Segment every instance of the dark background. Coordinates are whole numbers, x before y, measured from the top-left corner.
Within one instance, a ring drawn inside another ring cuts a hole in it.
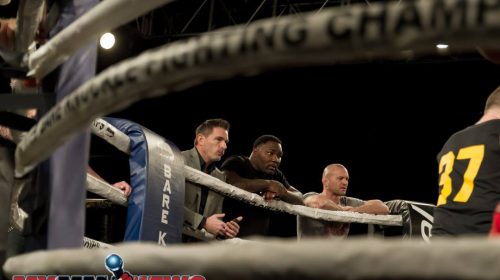
[[[231,122],[229,147],[223,160],[233,154],[249,155],[254,139],[263,134],[273,134],[282,139],[284,153],[281,168],[291,184],[303,192],[322,190],[321,175],[324,167],[331,163],[342,163],[348,168],[351,179],[347,195],[363,199],[380,199],[384,201],[395,199],[411,200],[436,204],[438,191],[438,169],[436,156],[449,136],[457,131],[475,123],[481,116],[486,98],[499,84],[500,67],[482,59],[468,59],[406,63],[382,62],[293,69],[271,72],[254,77],[241,77],[225,81],[211,82],[186,91],[173,93],[163,97],[139,102],[127,109],[114,115],[138,122],[175,143],[182,150],[192,148],[195,127],[205,119],[221,117]],[[276,235],[289,236],[295,233],[295,216],[280,216],[274,224]],[[365,228],[353,225],[352,234],[365,232]]]
[[[348,195],[364,199],[378,198],[382,200],[401,199],[435,203],[437,198],[437,166],[436,155],[448,137],[456,131],[473,124],[480,118],[486,98],[500,83],[500,66],[487,61],[476,53],[453,53],[453,45],[449,54],[403,61],[373,61],[339,65],[290,69],[269,72],[253,77],[238,77],[225,81],[214,81],[181,92],[171,93],[163,97],[141,101],[111,116],[126,118],[141,124],[172,141],[182,150],[192,148],[195,127],[207,118],[225,118],[231,122],[230,141],[226,156],[236,154],[250,155],[253,139],[263,134],[273,134],[282,139],[284,154],[281,168],[291,184],[303,192],[321,191],[321,174],[324,167],[331,163],[342,163],[348,168],[351,178]],[[178,1],[165,9],[159,9],[116,30],[117,44],[112,50],[99,50],[98,72],[125,58],[134,56],[146,49],[230,24],[247,22],[261,2],[244,0],[214,2],[215,15],[211,21],[206,4],[194,18],[195,10],[202,4],[201,0]],[[109,181],[121,180],[127,176],[127,162],[107,144],[94,137],[92,146],[91,165]],[[324,1],[288,1],[280,6],[262,8],[254,19],[271,16],[275,11],[282,14],[318,9]],[[0,7],[0,16],[7,17],[15,15],[9,7]],[[9,91],[6,77],[2,82],[2,92]],[[338,5],[348,1],[330,1],[327,5]]]
[[[142,124],[175,143],[181,150],[192,147],[195,126],[207,118],[223,117],[231,122],[230,141],[226,155],[241,154],[249,156],[254,139],[262,134],[274,134],[282,139],[284,155],[281,167],[292,185],[304,192],[321,190],[321,172],[327,164],[336,162],[344,164],[350,172],[351,177],[349,195],[365,199],[376,198],[387,200],[399,198],[434,203],[437,198],[437,166],[436,155],[448,137],[456,131],[474,123],[480,118],[486,98],[498,85],[500,67],[482,59],[472,60],[463,60],[427,63],[396,63],[388,62],[318,67],[295,69],[267,73],[256,77],[241,77],[225,81],[211,82],[183,92],[173,93],[163,97],[139,102],[126,110],[113,115],[127,118]]]

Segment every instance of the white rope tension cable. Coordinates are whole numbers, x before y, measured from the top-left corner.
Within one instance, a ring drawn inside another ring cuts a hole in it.
[[[359,280],[412,279],[441,280],[445,279],[464,280],[498,280],[500,273],[498,262],[500,258],[500,240],[489,240],[485,238],[469,238],[436,239],[430,244],[410,240],[354,238],[345,240],[331,239],[304,240],[300,242],[289,240],[262,239],[266,242],[247,242],[235,245],[216,243],[198,243],[187,246],[170,246],[166,248],[153,244],[136,243],[122,244],[109,249],[95,250],[75,249],[69,250],[39,251],[9,258],[3,267],[6,276],[25,275],[29,266],[29,275],[110,275],[103,264],[106,257],[111,253],[118,254],[124,261],[126,270],[135,276],[142,275],[201,275],[208,279],[236,279],[240,280],[267,279],[271,280],[282,279],[355,279]]]
[[[28,50],[28,49],[33,42],[40,23],[43,17],[43,12],[45,11],[45,7],[46,1],[42,0],[20,0],[19,5],[16,23],[16,29],[15,48],[16,52],[25,54]]]
[[[88,237],[84,237],[83,240],[83,248],[90,249],[105,249],[114,248],[114,246],[103,242],[92,239]]]
[[[186,180],[206,186],[210,189],[223,194],[227,196],[241,200],[249,204],[269,209],[312,218],[326,221],[347,222],[353,222],[370,224],[389,225],[402,225],[402,219],[401,215],[378,215],[345,211],[332,211],[291,204],[281,201],[271,200],[273,201],[266,201],[260,195],[235,187],[209,175],[188,166],[184,166]]]
[[[106,141],[115,147],[119,150],[126,154],[130,154],[130,139],[127,135],[116,128],[103,119],[99,118],[100,119],[96,119],[92,122],[91,129],[92,133]]]
[[[104,181],[97,178],[87,173],[87,190],[108,199],[114,203],[120,205],[127,207],[127,199],[124,195],[122,191],[112,186]]]

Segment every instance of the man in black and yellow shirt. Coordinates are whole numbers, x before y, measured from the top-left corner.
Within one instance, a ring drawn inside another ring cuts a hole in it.
[[[476,124],[454,134],[447,141],[437,157],[439,168],[439,196],[434,214],[434,222],[432,232],[432,236],[449,235],[454,236],[475,234],[480,235],[487,235],[491,226],[493,212],[500,199],[500,86],[487,99],[483,116]]]

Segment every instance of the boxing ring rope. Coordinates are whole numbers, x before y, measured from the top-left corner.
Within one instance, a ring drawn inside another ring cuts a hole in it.
[[[104,181],[97,178],[87,173],[87,190],[99,195],[110,200],[111,201],[116,204],[127,207],[127,198],[123,194],[123,192],[112,186]]]
[[[144,53],[136,58],[128,60],[111,67],[80,87],[50,110],[19,144],[16,150],[16,176],[21,176],[33,169],[36,164],[50,155],[54,149],[75,133],[85,128],[95,118],[124,108],[142,98],[155,97],[196,85],[208,80],[223,79],[238,75],[253,75],[266,70],[284,67],[358,61],[364,58],[398,58],[410,49],[421,55],[435,52],[435,42],[445,39],[458,51],[475,50],[476,41],[491,49],[498,41],[497,36],[500,32],[500,5],[476,0],[462,1],[422,1],[416,2],[392,3],[380,3],[369,5],[353,5],[347,10],[341,7],[325,10],[321,13],[304,16],[292,16],[254,22],[246,28],[239,26],[231,27],[167,45]],[[405,15],[412,13],[419,19],[416,23],[408,20]],[[383,23],[368,20],[378,14]],[[446,21],[439,17],[446,11]],[[447,6],[468,8],[462,10]],[[445,3],[446,10],[439,5]]]
[[[106,121],[102,119],[96,119],[92,122],[91,129],[92,133],[106,141],[112,145],[119,150],[126,154],[130,154],[130,139],[127,135],[110,124]]]
[[[216,178],[188,166],[184,165],[184,171],[186,179],[191,182],[202,185],[225,196],[241,200],[248,204],[268,209],[327,221],[346,222],[352,222],[372,224],[402,226],[402,219],[400,215],[378,215],[345,211],[332,211],[298,205],[294,205],[281,201],[266,201],[259,195],[244,190],[224,182]],[[128,136],[114,127],[103,119],[95,119],[91,128],[93,133],[113,145],[117,145],[117,148],[124,152],[129,146],[130,140]],[[98,189],[92,192],[99,192],[99,188],[102,187],[104,192],[108,192],[111,186],[101,181],[101,186],[96,186]],[[88,175],[86,179],[98,180]],[[112,200],[106,193],[103,193],[103,196]],[[115,189],[115,193],[120,191]]]
[[[124,269],[135,275],[202,275],[207,279],[358,279],[374,280],[391,279],[413,279],[496,280],[500,274],[498,263],[500,256],[500,239],[490,240],[482,238],[440,239],[433,241],[432,245],[405,240],[356,238],[345,240],[306,240],[299,243],[288,240],[271,240],[233,245],[217,243],[206,243],[187,246],[172,246],[165,248],[152,244],[122,244],[110,249],[94,250],[71,250],[41,251],[10,258],[5,262],[4,269],[7,277],[14,275],[24,275],[28,269],[30,275],[109,275],[103,263],[106,257],[112,253],[118,254],[125,262]]]
[[[186,179],[194,183],[201,184],[216,192],[221,193],[229,197],[241,200],[249,204],[273,210],[327,221],[346,222],[352,222],[385,225],[402,225],[402,219],[400,215],[378,215],[345,211],[333,211],[291,204],[281,201],[271,200],[273,201],[267,201],[262,197],[257,194],[246,191],[219,180],[209,175],[185,165],[184,167]]]
[[[83,247],[87,249],[101,249],[114,248],[115,246],[99,241],[86,237],[84,237],[83,242]]]
[[[34,41],[36,33],[38,29],[40,23],[43,17],[43,13],[45,10],[45,0],[21,0],[19,4],[15,33],[20,36],[16,36],[15,43],[15,50],[18,54],[22,54],[26,53]]]
[[[96,117],[121,109],[141,98],[152,97],[193,86],[207,80],[227,78],[240,74],[255,74],[267,69],[289,66],[347,62],[369,57],[396,58],[412,45],[419,55],[434,52],[434,41],[445,39],[459,51],[474,50],[476,41],[487,47],[495,47],[495,37],[500,32],[500,1],[451,1],[421,1],[417,3],[372,4],[368,7],[352,5],[349,10],[332,9],[316,15],[303,18],[288,17],[284,20],[256,22],[243,31],[236,28],[229,28],[160,48],[113,67],[78,89],[49,112],[19,145],[16,154],[16,175],[21,177],[52,152],[54,147],[72,134],[84,128]],[[498,279],[500,268],[497,264],[500,257],[500,240],[462,238],[446,240],[433,239],[432,246],[407,240],[352,239],[348,240],[308,240],[297,243],[293,241],[270,241],[262,244],[214,245],[171,246],[166,250],[154,244],[124,244],[115,248],[91,251],[65,250],[32,253],[9,258],[3,268],[8,276],[25,274],[28,267],[30,274],[57,275],[71,275],[108,274],[103,264],[105,257],[111,253],[118,253],[126,262],[126,269],[134,274],[199,274],[211,279],[329,279]],[[378,25],[360,28],[362,14],[367,15],[383,14],[384,21],[383,30]],[[438,26],[432,25],[437,3],[445,3],[447,16],[436,20]],[[462,11],[449,7],[464,5],[464,21],[455,18]],[[418,16],[419,28],[408,23],[412,15]]]
[[[28,51],[34,42],[35,36],[42,18],[42,14],[45,8],[45,0],[20,0],[17,16],[16,24],[14,50],[0,49],[0,55],[5,61],[11,65],[20,66],[25,66],[27,65],[22,65],[23,57]]]
[[[130,154],[130,140],[128,136],[104,120],[102,119],[97,119],[92,122],[91,129],[92,133],[93,133],[109,143],[119,150],[126,154]],[[110,200],[114,203],[127,207],[127,198],[124,197],[123,193],[106,182],[95,177],[87,173],[87,190],[99,195]]]
[[[89,12],[85,14],[59,33],[48,42],[26,58],[29,69],[28,76],[32,76],[38,78],[42,78],[61,64],[73,53],[81,47],[91,42],[96,39],[102,34],[138,17],[145,13],[158,7],[173,1],[174,0],[150,0],[146,1],[138,0],[107,0],[100,3]]]

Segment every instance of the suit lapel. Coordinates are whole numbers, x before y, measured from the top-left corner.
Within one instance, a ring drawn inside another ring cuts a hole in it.
[[[201,170],[200,162],[198,154],[196,148],[192,148],[192,149],[188,151],[188,158],[189,162],[186,162],[187,165],[197,170]],[[196,187],[192,189],[195,190],[197,199],[196,200],[196,212],[198,212],[200,208],[201,194],[201,187]]]
[[[192,149],[188,151],[189,158],[188,156],[189,161],[186,164],[191,167],[201,171],[201,169],[199,157],[196,148],[192,148]]]

